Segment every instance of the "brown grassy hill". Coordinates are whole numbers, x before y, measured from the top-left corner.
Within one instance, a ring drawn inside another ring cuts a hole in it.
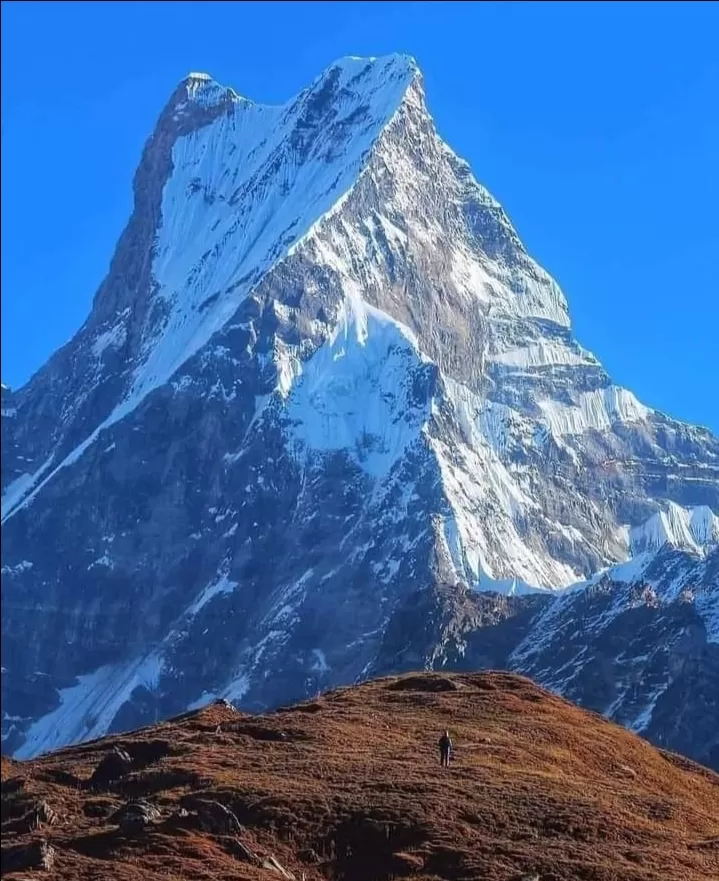
[[[3,863],[17,858],[17,845],[46,841],[51,849],[30,854],[48,861],[40,876],[59,879],[213,879],[338,879],[364,881],[407,878],[440,879],[630,881],[719,880],[719,776],[677,756],[664,753],[617,726],[545,692],[523,678],[500,673],[469,675],[420,674],[382,680],[334,692],[316,701],[263,716],[247,716],[219,703],[141,731],[69,748],[25,764],[2,760]],[[118,828],[117,809],[139,797],[156,808],[143,806],[149,825]],[[444,727],[449,727],[457,747],[450,771],[440,769],[435,743]],[[127,753],[106,761],[91,784],[91,775],[116,744]],[[36,877],[36,871],[20,871],[7,877]]]

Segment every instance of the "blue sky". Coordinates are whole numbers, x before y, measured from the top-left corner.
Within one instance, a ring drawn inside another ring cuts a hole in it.
[[[647,404],[719,431],[718,365],[719,305],[716,262],[719,255],[719,51],[719,3],[639,3],[268,2],[23,2],[2,3],[2,378],[18,387],[82,324],[131,208],[131,181],[143,145],[176,83],[191,70],[205,70],[243,95],[265,102],[284,102],[338,56],[399,51],[414,54],[424,72],[429,106],[441,133],[504,206],[532,254],[557,278],[567,294],[578,339],[602,359],[616,381],[631,388]]]

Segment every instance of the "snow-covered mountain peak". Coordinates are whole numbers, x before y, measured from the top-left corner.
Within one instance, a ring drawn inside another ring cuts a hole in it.
[[[166,384],[178,369],[223,328],[267,272],[287,258],[339,206],[356,185],[371,158],[376,145],[406,99],[415,110],[422,105],[422,93],[410,87],[420,79],[415,61],[407,56],[394,55],[372,59],[345,57],[327,68],[313,84],[283,106],[253,104],[205,74],[192,73],[177,87],[146,147],[135,181],[135,212],[126,233],[115,260],[119,265],[139,248],[148,248],[147,276],[99,288],[94,313],[87,325],[94,370],[100,370],[107,354],[127,345],[122,397],[105,410],[104,419],[49,473],[50,477],[94,441],[100,431],[127,417],[150,393]],[[32,498],[30,494],[50,460],[3,496],[3,518]]]
[[[159,295],[168,305],[167,317],[159,332],[153,332],[145,342],[142,364],[131,393],[142,396],[163,382],[227,321],[267,269],[281,261],[354,186],[378,138],[397,110],[418,72],[414,60],[402,55],[373,59],[345,58],[331,66],[307,89],[283,107],[272,107],[249,103],[205,77],[188,78],[187,88],[206,103],[226,95],[234,104],[233,112],[221,115],[177,138],[172,149],[172,174],[164,186],[153,270]]]
[[[344,57],[329,65],[304,91],[286,104],[289,118],[298,117],[301,126],[311,126],[321,120],[328,124],[339,123],[361,127],[365,124],[373,126],[380,122],[382,127],[387,124],[405,100],[409,100],[409,96],[421,95],[421,89],[412,87],[421,83],[420,71],[412,57],[399,55],[391,55],[373,58]]]
[[[168,111],[174,114],[193,106],[208,109],[237,102],[245,101],[232,89],[217,82],[210,74],[201,72],[191,72],[182,79],[172,94],[168,106]]]
[[[362,89],[371,89],[381,83],[385,85],[393,84],[406,87],[421,75],[416,60],[410,55],[396,53],[383,56],[373,57],[345,56],[330,64],[317,79],[316,83],[338,75],[341,86],[345,86],[351,83]]]
[[[415,59],[411,55],[391,54],[378,57],[345,56],[335,61],[322,71],[310,85],[281,105],[258,105],[253,101],[238,94],[234,89],[219,83],[210,74],[203,72],[191,72],[181,82],[170,101],[173,106],[182,108],[184,100],[206,107],[231,102],[274,109],[299,110],[309,102],[314,112],[321,110],[321,105],[329,106],[332,102],[336,103],[338,96],[346,102],[359,99],[375,105],[385,104],[389,117],[399,105],[412,84],[421,82],[421,74]]]
[[[394,53],[382,56],[344,56],[329,64],[315,79],[306,91],[312,91],[320,84],[334,78],[343,86],[353,82],[364,89],[380,82],[403,82],[407,85],[415,78],[421,75],[416,60],[410,55]]]

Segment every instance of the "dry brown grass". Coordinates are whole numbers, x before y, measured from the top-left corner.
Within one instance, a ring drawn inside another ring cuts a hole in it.
[[[423,673],[342,689],[308,704],[264,716],[246,716],[219,704],[144,730],[67,749],[29,763],[2,762],[2,779],[24,777],[24,788],[3,796],[3,823],[42,797],[61,817],[60,825],[27,834],[20,841],[46,837],[56,850],[55,867],[44,875],[59,879],[184,879],[282,879],[277,869],[256,867],[244,860],[232,837],[203,833],[188,820],[165,819],[145,832],[125,837],[106,818],[129,797],[144,796],[168,817],[182,805],[192,810],[192,797],[214,798],[232,809],[245,829],[239,839],[263,860],[273,857],[297,878],[375,881],[404,878],[563,881],[657,881],[719,879],[719,776],[680,757],[661,752],[619,727],[541,690],[527,680],[507,674],[448,675]],[[114,742],[131,751],[138,767],[104,793],[89,791],[83,783]],[[443,728],[449,727],[457,748],[450,772],[440,769],[435,744]]]

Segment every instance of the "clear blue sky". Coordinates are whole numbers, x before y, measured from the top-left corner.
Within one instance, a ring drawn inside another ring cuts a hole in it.
[[[204,70],[256,101],[282,102],[298,91],[335,58],[347,54],[412,53],[424,71],[429,105],[441,133],[505,207],[532,254],[557,278],[567,293],[578,339],[602,359],[616,381],[631,388],[646,404],[719,431],[719,305],[717,277],[719,250],[719,4],[707,2],[570,3],[334,2],[241,3],[183,2],[53,2],[2,3],[2,377],[20,386],[82,324],[131,208],[131,179],[143,145],[174,86],[190,70]]]

